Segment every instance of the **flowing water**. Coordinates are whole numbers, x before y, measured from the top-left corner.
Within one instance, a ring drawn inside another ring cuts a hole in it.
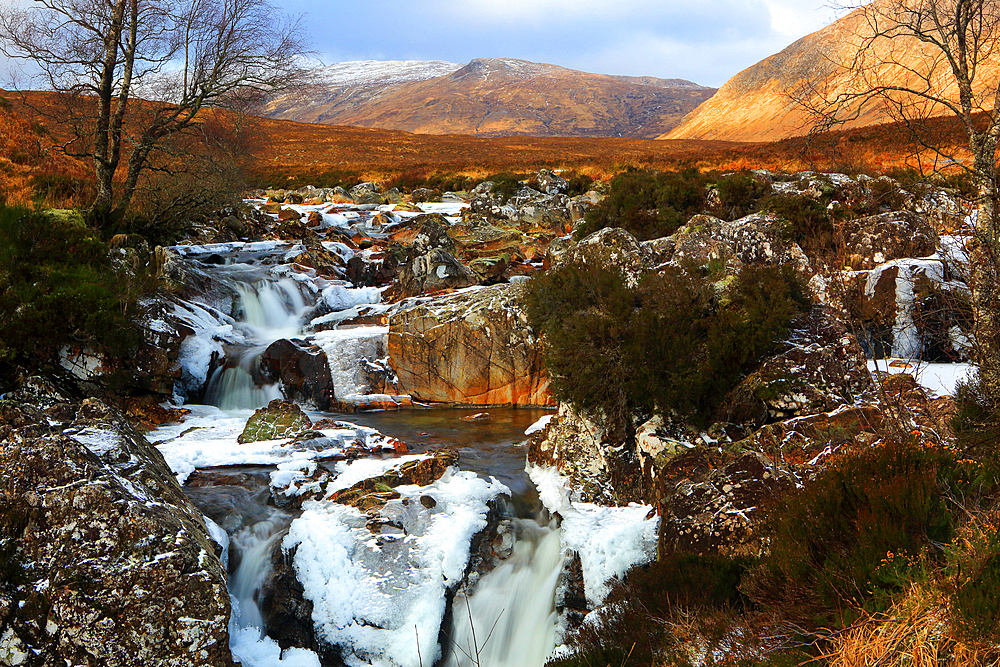
[[[541,667],[554,646],[556,622],[554,594],[562,563],[559,530],[545,518],[536,491],[524,471],[526,449],[524,430],[549,411],[528,409],[492,409],[488,410],[416,410],[401,412],[330,415],[312,412],[313,418],[328,416],[370,427],[407,443],[413,453],[440,446],[455,446],[460,454],[460,468],[500,479],[511,491],[511,501],[507,507],[512,529],[511,556],[454,598],[453,627],[445,629],[451,645],[444,647],[448,666],[472,665]],[[234,654],[249,665],[312,665],[315,657],[284,655],[275,645],[266,647],[266,630],[258,605],[259,592],[271,569],[271,558],[296,515],[268,506],[267,482],[269,469],[244,470],[242,486],[221,485],[187,489],[201,509],[230,534],[230,592],[234,608],[231,626]],[[229,412],[253,409],[281,396],[279,388],[260,377],[259,356],[273,340],[299,335],[302,315],[313,305],[309,293],[293,280],[251,280],[242,267],[219,266],[220,279],[228,279],[240,298],[241,326],[249,343],[226,348],[227,363],[213,372],[205,392],[206,402]]]

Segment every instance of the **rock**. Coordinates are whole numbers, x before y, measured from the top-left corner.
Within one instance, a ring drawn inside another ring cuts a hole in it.
[[[227,623],[231,612],[224,568],[217,557],[200,513],[187,500],[160,454],[115,411],[97,401],[86,401],[72,427],[64,433],[9,430],[0,443],[0,614],[3,630],[4,664],[16,664],[20,654],[26,665],[93,665],[129,667],[139,664],[185,667],[191,665],[232,666]]]
[[[314,210],[308,213],[307,222],[307,227],[314,228],[322,226],[323,222],[323,214],[318,211]]]
[[[403,199],[401,194],[397,188],[392,188],[384,193],[385,201],[392,204],[397,204],[402,203]]]
[[[328,202],[336,204],[352,204],[356,203],[354,198],[348,191],[341,187],[337,186],[327,193],[325,198]]]
[[[543,169],[538,172],[536,178],[540,191],[549,195],[565,194],[569,188],[569,184],[565,179],[549,170]]]
[[[426,253],[414,256],[408,263],[401,268],[399,275],[399,289],[402,296],[415,296],[450,289],[459,289],[478,284],[478,278],[472,270],[462,264],[451,254],[440,248],[434,248]]]
[[[663,466],[673,458],[682,453],[688,448],[686,444],[670,438],[663,432],[664,420],[662,416],[657,415],[640,426],[636,433],[636,449],[641,459],[645,457],[651,458],[656,466]]]
[[[752,532],[754,511],[780,493],[795,487],[795,478],[767,457],[756,452],[748,452],[738,456],[720,469],[713,470],[701,479],[684,476],[676,483],[667,473],[661,477],[663,483],[659,540],[659,554],[665,556],[678,551],[703,555],[757,555],[760,550],[760,543]]]
[[[626,230],[618,228],[605,228],[591,234],[570,247],[564,252],[552,256],[552,250],[550,246],[550,255],[556,262],[555,266],[573,263],[619,269],[623,274],[630,285],[635,286],[641,277],[651,268],[649,261],[638,241]]]
[[[455,251],[455,244],[449,234],[449,223],[444,217],[438,214],[425,214],[404,220],[396,224],[391,228],[386,230],[389,234],[389,241],[400,245],[412,247],[415,254],[424,254],[435,248],[440,248],[453,255]]]
[[[412,203],[431,202],[439,202],[441,199],[441,194],[438,190],[426,188],[418,188],[413,190],[411,197]]]
[[[899,211],[846,221],[840,225],[839,231],[843,239],[843,253],[854,270],[866,270],[894,259],[925,257],[933,254],[937,246],[937,234],[929,223],[927,216],[909,211]]]
[[[370,182],[363,182],[352,187],[349,192],[351,196],[356,198],[360,196],[371,194],[380,194],[384,191],[378,183]]]
[[[428,486],[441,477],[450,468],[458,464],[458,452],[450,447],[430,452],[430,457],[405,463],[379,476],[363,480],[346,489],[339,490],[326,497],[326,500],[356,507],[363,512],[382,509],[387,501],[401,497],[393,489],[398,486],[409,485]],[[421,502],[427,509],[436,506],[436,502],[431,498],[432,504],[426,503],[421,497]]]
[[[303,238],[304,251],[295,257],[293,261],[298,264],[316,269],[318,274],[333,277],[343,275],[346,271],[346,264],[341,256],[326,249],[319,240],[314,237]]]
[[[296,210],[287,208],[282,208],[278,213],[278,217],[279,221],[284,221],[293,220],[297,221],[302,218],[302,214]]]
[[[575,492],[586,502],[602,502],[608,504],[613,502],[612,491],[609,486],[610,470],[605,456],[606,434],[598,420],[565,404],[560,404],[558,412],[545,428],[530,435],[527,460],[532,465],[554,468],[561,474],[568,477]]]
[[[270,440],[296,437],[312,430],[312,422],[296,404],[279,399],[273,399],[267,407],[258,409],[248,421],[242,433],[237,439],[241,444],[266,440]]]
[[[675,247],[670,261],[676,264],[693,263],[699,266],[707,266],[712,262],[723,262],[728,273],[737,273],[744,265],[757,263],[778,264],[791,264],[808,278],[812,273],[808,260],[799,246],[784,239],[779,222],[768,214],[757,213],[729,222],[707,215],[696,215],[672,236]]]
[[[527,317],[522,304],[525,292],[524,285],[502,284],[464,293],[443,296],[423,303],[405,304],[390,317],[388,340],[389,362],[399,378],[399,390],[419,401],[465,405],[549,405],[553,402],[548,391],[548,379],[544,373],[540,345],[527,324]]]
[[[846,326],[831,308],[818,307],[792,322],[784,349],[766,359],[758,369],[733,390],[726,408],[729,421],[759,426],[768,421],[831,411],[842,405],[854,403],[856,398],[873,389],[863,350]]]
[[[287,399],[306,402],[314,406],[319,411],[329,411],[334,400],[334,386],[326,353],[319,347],[298,339],[280,339],[269,345],[260,358],[261,371],[270,382],[280,382]]]

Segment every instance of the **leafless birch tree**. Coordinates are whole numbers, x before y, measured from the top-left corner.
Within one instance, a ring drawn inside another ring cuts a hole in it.
[[[204,110],[211,107],[239,107],[256,96],[269,94],[289,86],[300,73],[297,56],[304,50],[297,23],[283,19],[281,12],[264,0],[34,0],[0,7],[0,49],[8,58],[25,60],[35,86],[60,93],[56,107],[46,110],[71,128],[72,138],[62,147],[69,156],[92,160],[98,192],[89,212],[95,225],[113,225],[121,220],[132,203],[144,171],[167,168],[152,158],[176,142],[178,136],[199,126]]]

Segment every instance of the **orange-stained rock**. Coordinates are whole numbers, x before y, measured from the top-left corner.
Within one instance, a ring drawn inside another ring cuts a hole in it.
[[[526,313],[522,305],[525,289],[522,284],[500,284],[480,289],[450,294],[427,302],[404,306],[390,317],[388,341],[390,364],[398,376],[400,392],[411,395],[414,401],[476,406],[483,405],[500,405],[541,406],[554,404],[548,388],[549,380],[543,369],[541,346],[528,326]]]

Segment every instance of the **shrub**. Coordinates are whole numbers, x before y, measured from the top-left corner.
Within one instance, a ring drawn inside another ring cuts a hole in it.
[[[0,209],[0,358],[3,362],[37,368],[53,362],[59,349],[64,345],[87,344],[116,356],[124,355],[138,340],[138,331],[130,321],[134,301],[123,300],[121,291],[127,278],[114,270],[107,245],[73,216],[57,216],[4,207]]]
[[[528,323],[545,337],[545,361],[555,397],[589,411],[598,411],[604,414],[611,432],[627,438],[632,435],[632,415],[634,411],[679,412],[700,425],[708,424],[727,393],[769,352],[806,301],[803,287],[792,268],[767,266],[747,266],[726,290],[724,299],[717,298],[713,285],[701,276],[674,267],[645,276],[637,287],[629,287],[619,271],[587,265],[567,265],[538,276],[531,282],[528,297]]]
[[[722,217],[729,220],[734,220],[745,216],[758,209],[758,200],[773,192],[770,184],[756,179],[751,175],[746,173],[738,173],[727,176],[720,180],[716,187],[718,193],[720,210],[716,211]]]
[[[880,446],[843,455],[808,484],[786,495],[764,512],[760,528],[771,549],[760,566],[748,577],[744,589],[753,600],[793,621],[812,627],[849,624],[860,611],[882,612],[914,581],[923,578],[928,559],[940,557],[940,546],[953,538],[955,521],[945,501],[946,489],[963,495],[962,470],[951,453],[910,440],[891,440]]]
[[[762,209],[781,217],[785,222],[785,231],[788,239],[796,243],[806,250],[816,252],[832,251],[836,249],[834,234],[833,217],[824,203],[804,196],[777,194],[766,198],[762,203]]]
[[[585,221],[578,229],[577,237],[581,238],[603,228],[618,227],[626,229],[640,240],[645,240],[670,235],[689,219],[704,208],[706,199],[705,183],[707,179],[696,170],[690,169],[678,172],[657,172],[629,169],[611,180],[606,198],[587,213]]]

